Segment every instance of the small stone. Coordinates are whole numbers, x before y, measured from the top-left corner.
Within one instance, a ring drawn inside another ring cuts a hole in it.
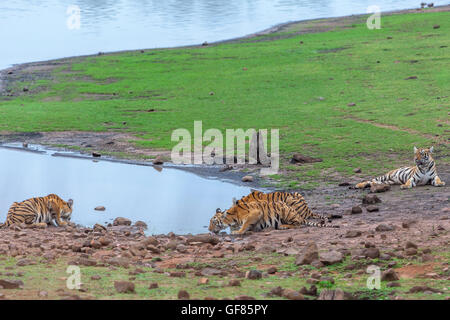
[[[209,283],[209,279],[207,278],[201,278],[198,280],[198,284],[200,285],[204,285]]]
[[[350,103],[348,103],[347,106],[352,107],[352,106],[356,106],[356,103],[352,102]]]
[[[149,285],[149,289],[157,289],[159,287],[158,284],[159,283],[154,282]]]
[[[410,241],[407,241],[405,245],[405,249],[407,249],[411,248],[418,249],[418,248],[417,244],[414,243]]]
[[[170,272],[169,275],[171,277],[178,277],[176,278],[186,277],[186,273],[184,272]]]
[[[254,180],[253,176],[252,176],[246,175],[248,176],[245,176],[242,178],[242,182],[253,182]]]
[[[398,281],[400,279],[397,273],[392,269],[385,270],[387,271],[382,272],[381,279],[383,281]]]
[[[17,289],[21,287],[23,287],[24,283],[20,280],[1,279],[0,279],[0,287],[2,287],[4,289]]]
[[[317,246],[315,242],[310,242],[297,257],[295,263],[297,265],[305,265],[310,264],[314,261],[319,259],[319,255]]]
[[[417,251],[418,253],[417,249],[413,248],[409,248],[405,250],[405,254],[408,256],[410,256],[417,255]]]
[[[115,281],[114,284],[114,286],[117,292],[120,293],[134,293],[135,291],[135,287],[134,283],[127,281]]]
[[[189,293],[185,290],[180,290],[178,293],[178,299],[181,300],[189,300],[190,298],[190,297]]]
[[[367,211],[370,212],[374,212],[379,211],[379,208],[376,206],[372,205],[368,205],[366,208]]]
[[[394,287],[399,287],[401,286],[400,283],[396,282],[390,282],[386,284],[386,286],[391,288]]]
[[[389,225],[383,224],[378,225],[375,229],[375,230],[379,232],[389,231],[393,231],[394,229],[394,227]]]
[[[373,193],[380,193],[389,191],[391,188],[391,186],[387,184],[372,184],[370,188],[370,192]]]
[[[292,300],[304,300],[304,296],[300,293],[299,292],[292,289],[284,289],[281,295],[287,299]]]
[[[352,171],[354,171],[354,173],[361,173],[362,172],[361,168],[356,168]]]
[[[235,300],[256,300],[255,298],[250,296],[244,295],[240,295],[238,296],[237,297],[236,295]]]
[[[94,210],[99,211],[104,211],[107,209],[103,206],[98,206],[94,208]]]
[[[275,274],[277,272],[277,268],[275,267],[270,267],[267,271],[268,274]]]
[[[368,194],[363,197],[362,202],[364,204],[369,204],[367,205],[379,203],[382,201],[377,197],[379,196],[372,194]]]
[[[345,238],[353,238],[361,236],[361,231],[357,230],[350,230],[345,234]]]
[[[145,222],[141,221],[136,221],[134,225],[134,226],[142,228],[145,230],[148,228],[147,224]]]
[[[433,29],[439,29],[440,27],[440,25],[435,25],[434,24]]]
[[[152,163],[155,165],[162,165],[164,162],[161,156],[157,156],[155,159],[153,159]]]
[[[341,252],[332,250],[332,251],[327,252],[320,254],[320,261],[325,265],[330,265],[342,262],[343,260],[343,255]]]
[[[229,281],[228,285],[233,287],[236,286],[241,286],[241,284],[240,280],[236,279],[233,279]]]
[[[354,214],[361,214],[362,212],[362,208],[359,206],[354,206],[353,208],[352,206],[351,213]]]
[[[248,279],[253,280],[257,280],[262,278],[262,273],[260,271],[256,270],[249,270],[248,272],[247,270],[245,277]]]
[[[117,218],[113,221],[113,225],[116,226],[130,226],[131,224],[131,220],[127,219],[128,218],[119,217]]]
[[[91,275],[91,280],[95,280],[94,281],[102,279],[101,278],[101,276],[97,275],[93,275],[92,277]]]

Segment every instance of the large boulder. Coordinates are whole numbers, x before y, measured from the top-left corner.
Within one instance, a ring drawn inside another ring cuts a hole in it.
[[[308,265],[312,263],[314,261],[318,260],[319,258],[318,248],[315,242],[311,242],[306,245],[306,246],[302,251],[297,257],[295,263],[297,265]]]

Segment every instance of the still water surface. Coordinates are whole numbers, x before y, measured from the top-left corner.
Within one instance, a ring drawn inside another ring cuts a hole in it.
[[[94,53],[133,49],[167,47],[202,43],[228,39],[253,33],[284,22],[326,17],[365,13],[369,6],[376,5],[383,11],[419,7],[421,0],[362,0],[358,1],[346,0],[138,0],[9,0],[0,2],[0,70],[13,64]],[[68,14],[67,10],[72,4],[80,8],[80,28],[71,29],[67,26],[77,26],[73,19],[73,11]],[[448,4],[448,0],[433,1],[435,5]]]
[[[250,188],[215,179],[207,179],[186,171],[173,168],[165,168],[160,172],[151,167],[104,161],[96,162],[84,159],[54,156],[52,151],[37,153],[0,148],[0,221],[4,223],[9,206],[14,202],[52,193],[57,194],[66,201],[70,198],[74,199],[74,210],[72,216],[72,222],[87,226],[112,222],[118,216],[129,218],[134,222],[138,220],[146,222],[149,227],[146,233],[155,234],[173,232],[181,234],[208,232],[206,227],[216,208],[220,207],[224,209],[230,207],[233,197],[239,198],[249,193]],[[94,211],[96,206],[106,206],[106,211]]]

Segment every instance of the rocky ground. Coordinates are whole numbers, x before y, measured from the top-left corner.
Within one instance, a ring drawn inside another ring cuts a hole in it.
[[[332,215],[339,229],[317,228],[304,228],[283,231],[269,230],[237,237],[228,235],[164,235],[146,236],[144,232],[145,225],[120,218],[108,226],[96,225],[92,228],[70,226],[63,228],[32,229],[21,226],[0,230],[0,298],[7,299],[262,299],[450,299],[450,249],[450,210],[447,187],[441,188],[426,186],[402,191],[396,186],[386,192],[376,193],[351,189],[344,186],[330,186],[321,193],[316,191],[306,196],[316,211]],[[80,266],[82,286],[70,291],[65,284],[70,275],[66,272],[69,265]],[[369,290],[366,283],[370,274],[366,272],[369,265],[379,266],[381,285],[377,290]],[[448,172],[443,168],[441,175],[448,182]]]

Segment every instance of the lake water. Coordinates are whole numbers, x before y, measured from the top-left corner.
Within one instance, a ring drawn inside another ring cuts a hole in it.
[[[369,6],[376,5],[383,11],[419,7],[421,0],[364,0],[360,1],[340,0],[227,0],[39,0],[9,0],[0,2],[0,70],[13,64],[102,52],[133,49],[167,47],[218,41],[250,34],[284,22],[365,13]],[[80,9],[80,23],[78,28],[77,12],[69,9],[73,4]],[[435,5],[448,4],[448,0],[433,1]]]
[[[208,179],[176,168],[164,168],[160,172],[151,166],[130,165],[122,163],[56,156],[54,151],[45,151],[41,153],[9,149],[0,147],[0,176],[2,180],[0,184],[0,221],[4,223],[9,206],[14,202],[38,196],[44,196],[54,192],[66,201],[71,197],[74,201],[74,208],[71,221],[86,226],[109,223],[119,216],[129,218],[134,222],[140,220],[148,224],[147,234],[156,234],[174,232],[179,234],[208,232],[207,228],[210,219],[218,207],[224,209],[230,207],[233,197],[239,198],[250,193],[250,188],[215,179]],[[107,211],[94,211],[96,206],[105,206]]]

